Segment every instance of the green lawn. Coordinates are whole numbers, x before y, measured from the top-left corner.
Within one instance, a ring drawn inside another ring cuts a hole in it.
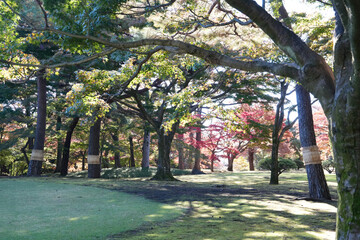
[[[334,200],[327,202],[314,202],[301,199],[307,196],[307,178],[305,172],[287,172],[280,175],[280,185],[269,185],[270,172],[235,172],[233,173],[216,173],[201,175],[186,175],[178,176],[179,182],[166,182],[148,181],[145,177],[129,178],[132,173],[123,179],[89,179],[78,176],[65,178],[53,177],[9,179],[0,179],[0,239],[70,239],[147,240],[189,239],[193,240],[268,239],[274,240],[283,239],[308,239],[327,240],[335,238],[336,192],[335,175],[326,175],[329,187]],[[121,172],[128,171],[122,168]]]
[[[0,239],[16,240],[25,239],[49,239],[53,240],[57,239],[61,240],[70,239],[103,239],[108,235],[114,234],[128,230],[136,229],[143,224],[150,221],[162,221],[180,216],[182,211],[178,208],[148,200],[141,197],[120,192],[87,186],[81,186],[40,181],[36,179],[23,178],[14,180],[6,179],[0,179]]]

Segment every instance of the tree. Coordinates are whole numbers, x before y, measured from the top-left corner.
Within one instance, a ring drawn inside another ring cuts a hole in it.
[[[91,178],[100,178],[101,173],[100,152],[100,138],[101,122],[101,118],[97,118],[94,123],[92,127],[91,125],[90,131],[89,138],[88,157],[87,155],[88,167],[88,177]]]
[[[60,162],[60,175],[62,176],[66,176],[68,172],[68,165],[69,161],[70,153],[71,140],[73,132],[75,128],[78,123],[79,119],[79,117],[74,117],[70,123],[67,131],[65,141],[63,145],[63,153],[62,158]]]
[[[316,140],[312,115],[312,112],[310,96],[300,85],[297,85],[296,88],[298,107],[298,112],[300,136],[300,141],[302,149],[305,166],[307,172],[309,189],[309,194],[311,198],[318,199],[331,199],[331,197],[326,181],[323,169],[321,163],[320,153],[316,144]],[[302,92],[305,91],[305,94]]]
[[[299,119],[300,142],[303,150],[303,160],[304,160],[308,178],[309,188],[309,194],[311,198],[318,199],[331,199],[330,193],[328,188],[323,170],[321,166],[320,155],[315,153],[317,148],[316,141],[310,99],[310,95],[301,85],[297,84],[296,89],[297,102]],[[280,5],[278,10],[279,16],[285,22],[289,20],[289,16],[283,4],[282,0],[272,1]],[[316,149],[309,154],[308,153],[308,149]],[[291,25],[284,23],[291,29],[292,29]]]
[[[142,155],[142,160],[141,164],[142,170],[148,170],[149,168],[150,147],[151,137],[150,131],[150,127],[149,124],[145,124],[144,128],[144,132],[143,143],[142,151],[143,157]]]
[[[173,53],[187,53],[199,57],[212,64],[226,66],[252,72],[267,72],[292,79],[301,83],[306,90],[318,98],[330,123],[330,130],[338,176],[338,190],[340,198],[338,210],[337,239],[355,239],[360,238],[360,207],[359,203],[360,189],[360,178],[358,165],[360,142],[356,136],[360,136],[359,107],[360,97],[358,85],[360,80],[359,66],[360,62],[360,44],[358,40],[359,24],[359,7],[356,1],[352,0],[343,1],[333,0],[335,11],[336,26],[335,31],[334,72],[323,58],[308,46],[301,38],[278,21],[254,1],[250,0],[226,0],[231,11],[227,18],[222,18],[222,22],[210,21],[210,26],[223,26],[227,24],[243,24],[236,14],[242,13],[248,17],[276,44],[286,57],[284,62],[275,62],[265,58],[254,60],[250,59],[245,61],[233,58],[231,54],[223,53],[206,49],[201,46],[178,40],[154,38],[143,38],[139,40],[117,41],[112,36],[96,36],[100,24],[105,30],[116,25],[112,24],[105,25],[103,21],[94,21],[92,26],[81,28],[73,22],[69,25],[65,20],[71,19],[70,15],[63,14],[59,16],[62,11],[80,10],[80,8],[67,8],[63,6],[73,1],[45,1],[45,8],[50,12],[55,25],[45,24],[41,26],[30,24],[33,28],[47,33],[60,34],[68,41],[78,40],[78,42],[84,44],[91,42],[122,50],[147,45],[163,46]],[[174,5],[177,1],[172,1],[165,4],[159,4],[137,7],[136,14],[150,14],[152,10],[165,9],[170,5]],[[111,1],[104,10],[105,3],[95,13],[110,13],[112,17],[118,11],[119,1]],[[9,24],[7,19],[2,24],[7,35],[12,35],[11,28],[16,24]],[[1,8],[6,10],[6,15],[12,20],[15,11],[3,4]],[[2,55],[2,62],[8,64],[11,59],[8,52]],[[40,68],[56,66],[43,63],[36,65],[32,65]],[[208,17],[196,25],[199,28],[207,22]],[[224,6],[218,0],[214,6]],[[7,38],[4,44],[12,43]],[[44,19],[46,20],[46,12],[44,11]],[[73,32],[66,32],[69,28]],[[75,64],[67,62],[66,65]],[[111,23],[110,18],[105,18]],[[105,49],[101,54],[106,54]],[[21,17],[21,13],[16,15]]]
[[[27,175],[30,176],[41,176],[42,164],[44,160],[44,146],[45,140],[46,118],[46,85],[45,70],[41,70],[43,71],[39,71],[37,78],[37,97],[38,95],[37,102],[37,122],[35,134],[35,141],[34,146],[32,152]]]

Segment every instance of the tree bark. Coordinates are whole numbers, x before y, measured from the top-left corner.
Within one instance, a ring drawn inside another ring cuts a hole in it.
[[[79,117],[74,117],[76,118],[73,118],[69,126],[67,131],[65,140],[63,148],[63,155],[62,160],[60,166],[60,175],[62,176],[66,176],[68,173],[68,167],[70,152],[71,140],[73,132],[75,128],[78,123],[79,119]]]
[[[90,129],[89,141],[88,154],[88,178],[100,178],[101,174],[100,155],[99,157],[100,145],[100,135],[101,123],[101,119],[97,119],[93,126]]]
[[[134,149],[133,144],[133,137],[131,136],[129,136],[129,140],[130,150],[129,148],[130,152],[129,167],[135,167]]]
[[[255,149],[253,148],[249,148],[248,150],[248,154],[249,170],[251,171],[255,171],[254,162]]]
[[[334,1],[336,8],[339,12],[336,16],[336,32],[335,39],[336,39],[334,56],[334,69],[337,82],[336,89],[336,96],[333,104],[332,113],[329,117],[330,132],[330,136],[333,146],[333,150],[336,167],[336,173],[338,185],[338,192],[339,198],[337,216],[337,239],[360,239],[360,166],[359,162],[360,156],[360,113],[359,109],[360,103],[360,96],[358,84],[360,80],[359,71],[354,69],[354,58],[349,33],[341,31],[342,25],[339,16],[340,15],[343,22],[346,19],[348,10],[344,10],[345,6],[339,1]],[[350,22],[343,26],[348,29]]]
[[[200,164],[201,162],[201,143],[200,145],[201,139],[201,133],[202,135],[201,128],[201,109],[202,108],[198,109],[197,114],[198,114],[200,119],[199,120],[197,124],[200,126],[196,127],[196,134],[195,139],[196,137],[196,141],[195,148],[196,146],[195,153],[195,160],[194,165],[192,170],[192,174],[200,174],[204,173],[201,170]]]
[[[316,140],[313,122],[311,103],[310,94],[300,85],[296,85],[296,92],[297,100],[299,125],[300,139],[301,147],[304,148],[312,146],[316,146]],[[307,172],[309,191],[310,198],[319,199],[331,199],[331,197],[327,184],[323,169],[321,163],[313,164],[304,164]]]
[[[281,131],[283,123],[284,117],[284,107],[287,89],[288,88],[288,84],[283,81],[280,83],[281,87],[281,96],[276,108],[276,113],[275,120],[273,128],[272,137],[272,142],[271,163],[271,171],[270,184],[278,184],[279,182],[279,173],[278,158],[278,154],[281,137]]]
[[[151,137],[150,133],[149,124],[145,124],[144,133],[144,137],[142,151],[143,149],[142,162],[141,164],[142,170],[146,170],[149,169],[149,165],[150,149],[150,145]]]
[[[60,116],[57,116],[56,131],[57,136],[58,134],[57,141],[57,153],[56,164],[55,173],[60,172],[60,168],[62,157],[61,157],[63,146],[62,139],[60,133],[61,128],[62,124],[62,120]]]
[[[35,141],[34,146],[32,152],[27,175],[30,176],[40,176],[42,169],[42,164],[44,160],[44,145],[45,141],[46,119],[46,86],[45,69],[38,71],[37,82],[37,122],[35,134]]]
[[[119,140],[118,133],[117,131],[113,134],[111,134],[116,150],[115,148],[114,152],[114,156],[115,168],[119,168],[121,167],[120,156],[120,150],[118,149],[119,147]]]
[[[152,179],[152,180],[171,181],[176,181],[171,172],[170,162],[171,164],[170,158],[171,144],[175,134],[177,127],[178,129],[179,122],[173,124],[172,130],[170,130],[166,134],[164,128],[158,129],[157,128],[158,140],[158,152],[157,171],[155,175]]]
[[[229,171],[233,171],[233,166],[234,158],[235,158],[234,154],[230,154],[230,156],[228,156],[228,166],[227,170]]]
[[[183,144],[184,138],[183,134],[179,134],[178,137],[178,139],[179,143],[177,144],[178,156],[178,168],[181,169],[185,169],[184,152]]]

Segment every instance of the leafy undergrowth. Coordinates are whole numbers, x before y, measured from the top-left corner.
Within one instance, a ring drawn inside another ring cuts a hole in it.
[[[147,177],[151,177],[155,175],[157,169],[152,167],[143,171],[141,168],[129,168],[123,167],[125,168],[108,168],[102,169],[101,173],[101,177],[104,178],[108,179],[115,178],[132,178]],[[187,175],[191,174],[191,170],[190,170],[171,169],[173,176]],[[68,177],[87,177],[88,172],[86,171],[81,171],[79,172],[69,173]]]
[[[116,233],[135,229],[146,223],[157,221],[162,221],[179,217],[182,213],[181,209],[168,205],[149,200],[141,197],[120,192],[87,186],[79,186],[67,184],[61,184],[53,182],[45,182],[29,178],[22,178],[18,179],[0,179],[0,239],[14,239],[18,240],[25,239],[62,239],[103,239],[107,236]]]
[[[333,200],[326,202],[315,202],[302,200],[308,192],[306,173],[302,172],[283,173],[280,177],[280,185],[269,185],[269,172],[242,172],[240,173],[217,173],[201,175],[189,175],[177,176],[178,182],[167,182],[147,181],[149,178],[105,179],[70,178],[39,178],[35,181],[48,182],[67,183],[92,186],[136,195],[147,198],[151,202],[158,202],[177,208],[188,208],[187,213],[176,219],[140,225],[135,229],[127,231],[119,231],[115,234],[111,234],[103,237],[108,240],[131,239],[165,239],[179,239],[210,240],[233,239],[322,239],[326,240],[335,238],[336,190],[335,175],[326,175]],[[113,221],[119,221],[110,214],[109,218]]]

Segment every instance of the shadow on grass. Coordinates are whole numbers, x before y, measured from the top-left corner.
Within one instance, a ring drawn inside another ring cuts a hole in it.
[[[146,181],[140,182],[135,181],[126,183],[122,182],[113,183],[110,185],[106,184],[102,186],[112,189],[142,196],[155,201],[182,206],[189,209],[188,214],[178,220],[141,228],[135,231],[127,232],[109,237],[109,239],[327,239],[334,239],[335,233],[336,201],[316,202],[297,200],[307,196],[307,182],[285,180],[283,184],[276,186],[269,185],[267,179],[262,176],[254,176],[252,184],[248,184],[253,176],[246,174],[240,177],[235,174],[224,174],[222,175],[213,175],[213,181],[207,181],[204,176],[185,176],[182,180],[192,178],[190,182],[168,183]],[[335,187],[330,187],[333,197],[336,197]],[[240,186],[233,183],[243,180]]]
[[[269,174],[259,172],[251,173],[245,173],[221,173],[196,176],[191,175],[178,177],[182,182],[159,182],[142,179],[133,180],[105,179],[71,179],[65,178],[59,180],[70,183],[95,186],[137,195],[159,202],[187,208],[187,214],[178,219],[154,224],[147,224],[135,230],[124,232],[110,236],[106,239],[204,239],[210,240],[227,239],[335,239],[336,193],[335,184],[329,185],[332,196],[335,200],[324,202],[312,202],[298,199],[307,197],[308,193],[306,178],[306,173],[290,173],[281,175],[281,185],[269,185]]]

